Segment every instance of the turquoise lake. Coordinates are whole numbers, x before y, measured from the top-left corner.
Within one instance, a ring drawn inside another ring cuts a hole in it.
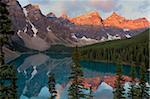
[[[30,97],[38,95],[42,87],[47,86],[48,78],[48,73],[52,72],[53,73],[55,74],[55,78],[57,83],[63,85],[67,84],[69,80],[68,79],[68,78],[70,74],[70,65],[73,63],[69,54],[57,54],[55,53],[51,54],[47,54],[40,53],[36,54],[22,54],[21,56],[14,60],[9,63],[15,65],[18,72],[17,75],[18,79],[17,83],[18,87],[18,95],[21,96],[22,94],[28,97]],[[110,75],[115,75],[116,67],[116,65],[115,64],[99,62],[87,61],[81,61],[81,64],[84,74],[85,77],[92,77]],[[123,74],[129,76],[131,67],[126,65],[123,65]],[[136,70],[139,71],[139,67],[137,67]],[[137,77],[139,77],[139,74],[137,74]]]

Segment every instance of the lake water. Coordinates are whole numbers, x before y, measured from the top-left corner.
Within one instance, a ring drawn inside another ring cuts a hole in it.
[[[17,83],[18,87],[18,94],[19,96],[23,95],[27,97],[37,96],[40,92],[43,87],[47,86],[48,78],[48,73],[51,72],[55,74],[55,77],[57,84],[61,85],[65,85],[69,82],[68,78],[70,74],[70,66],[72,62],[70,55],[66,54],[58,54],[52,53],[54,54],[47,54],[39,53],[37,54],[24,54],[19,57],[16,59],[10,62],[10,64],[12,64],[16,66],[18,73],[17,75],[18,79]],[[84,72],[84,76],[87,77],[92,77],[110,75],[115,75],[116,68],[115,64],[105,63],[99,62],[85,61],[81,61],[81,64]],[[124,70],[123,73],[125,75],[129,75],[130,71],[130,66],[125,66],[124,64],[123,69]],[[139,71],[139,68],[137,68],[137,71]],[[138,78],[138,75],[137,76]]]

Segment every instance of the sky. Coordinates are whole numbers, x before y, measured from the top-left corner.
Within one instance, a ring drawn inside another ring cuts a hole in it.
[[[112,12],[115,12],[121,15],[122,16],[126,17],[128,19],[133,19],[145,17],[150,21],[150,0],[18,0],[21,5],[24,6],[28,5],[29,4],[38,4],[43,14],[45,15],[51,12],[52,12],[58,17],[63,14],[67,14],[69,17],[73,17],[84,14],[85,13],[92,11],[98,11],[101,17],[104,19],[112,14]]]

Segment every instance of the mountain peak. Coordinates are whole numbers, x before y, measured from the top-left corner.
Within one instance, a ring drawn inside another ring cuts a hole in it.
[[[40,8],[38,4],[30,4],[24,7],[25,8],[30,10],[37,9],[35,10],[40,10]]]
[[[103,21],[98,12],[96,11],[91,11],[93,12],[89,12],[82,15],[78,16],[74,18],[71,18],[70,21],[76,24],[81,25],[102,25],[102,21]]]
[[[92,11],[86,14],[85,15],[97,16],[100,17],[99,13],[96,11]]]
[[[126,20],[126,19],[115,12],[113,12],[109,17],[104,20],[104,25],[107,26],[114,26],[114,25],[118,27],[120,27],[120,24]]]
[[[115,12],[113,12],[109,17],[105,19],[103,23],[104,23],[104,26],[113,26],[119,28],[124,28],[133,29],[137,29],[144,28],[149,26],[149,23],[146,18],[137,18],[139,19],[132,20],[124,19],[126,18],[119,15]]]
[[[114,12],[107,18],[112,20],[116,19],[117,20],[121,20],[126,19],[115,12]]]
[[[42,14],[38,4],[33,4],[35,5],[32,4],[30,4],[24,7],[28,13],[28,18],[30,18],[30,20],[35,20],[33,19],[37,20],[43,17],[43,14]]]
[[[46,16],[50,18],[52,17],[56,17],[54,13],[52,12],[51,12],[46,15]]]
[[[66,19],[68,19],[68,17],[66,13],[62,13],[60,17]]]
[[[101,18],[99,14],[99,12],[95,11],[90,11],[92,12],[88,12],[84,14],[80,15],[74,18],[83,18],[81,17],[85,18],[85,17],[89,18],[92,17],[90,18],[94,17]]]
[[[37,9],[41,9],[40,8],[38,4],[33,4],[32,6]]]
[[[115,12],[114,13],[113,11],[112,16],[120,16]]]

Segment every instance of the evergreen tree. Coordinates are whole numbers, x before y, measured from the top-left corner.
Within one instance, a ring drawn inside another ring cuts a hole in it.
[[[3,99],[7,98],[6,99],[8,98],[9,99],[17,99],[18,98],[17,95],[17,89],[16,80],[17,80],[16,76],[16,72],[13,67],[12,65],[4,64],[4,65],[0,67],[0,99],[3,98],[1,99],[5,98]]]
[[[114,95],[114,99],[125,99],[124,93],[125,95],[124,90],[125,92],[124,85],[121,83],[124,81],[122,75],[122,66],[119,64],[118,63],[116,73],[117,77],[115,83]],[[119,59],[119,58],[118,57],[118,59]],[[120,63],[120,62],[119,61],[119,63]]]
[[[52,74],[50,73],[48,78],[49,78],[48,84],[49,88],[49,92],[51,93],[51,97],[48,99],[55,99],[57,95],[57,92],[55,88],[56,83],[55,79],[54,74]]]
[[[78,47],[76,47],[74,52],[73,53],[72,57],[73,63],[73,65],[71,65],[71,76],[69,78],[71,82],[71,84],[68,91],[69,95],[68,93],[69,99],[77,99],[84,98],[86,96],[83,92],[84,87],[82,83],[83,72],[82,71],[80,64],[79,65],[80,59],[80,54],[78,50]]]
[[[147,73],[146,68],[144,64],[144,62],[141,67],[140,74],[140,81],[138,89],[138,95],[139,99],[149,99],[150,97],[149,92],[149,88],[146,83],[148,83],[148,82],[146,78],[147,75],[145,74]]]
[[[4,62],[5,57],[3,49],[4,45],[8,43],[8,38],[15,32],[11,31],[11,22],[8,16],[9,16],[8,10],[7,9],[7,5],[3,2],[1,1],[3,0],[0,0],[0,99],[17,99],[17,93],[16,78],[16,74],[15,76],[16,72],[12,65],[5,64],[5,60]]]
[[[9,18],[8,19],[9,13],[6,7],[8,6],[3,2],[0,0],[0,24],[1,22],[0,27],[0,61],[1,59],[0,64],[3,65],[4,63],[4,54],[3,49],[4,43],[5,45],[8,41],[9,34],[10,35],[11,35],[15,32],[11,31],[11,22]]]
[[[93,99],[93,95],[92,86],[90,86],[89,90],[89,94],[87,98],[88,99]]]
[[[135,78],[136,74],[136,70],[134,65],[132,65],[131,68],[130,77],[131,75],[130,87],[129,88],[128,97],[130,97],[132,99],[137,99],[137,94],[136,83]]]

